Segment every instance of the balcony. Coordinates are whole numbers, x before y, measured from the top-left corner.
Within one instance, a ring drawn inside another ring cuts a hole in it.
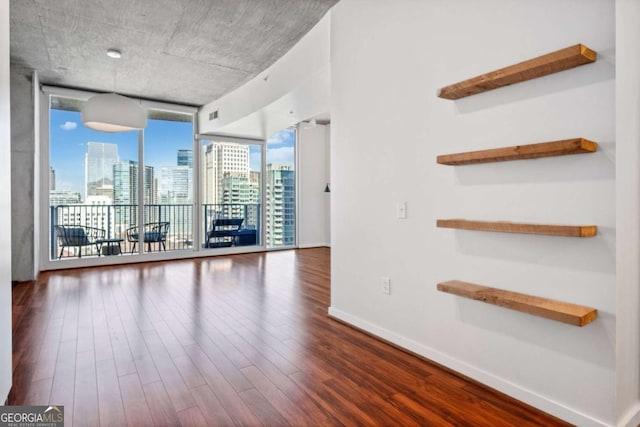
[[[144,224],[155,224],[170,223],[166,233],[161,240],[150,231],[146,231],[139,237],[148,242],[135,242],[132,238],[138,239],[137,229],[132,230],[138,223],[138,205],[50,205],[50,259],[55,260],[73,257],[94,257],[117,254],[118,249],[124,255],[136,255],[141,246],[145,252],[193,250],[194,232],[201,232],[201,241],[205,242],[207,233],[216,219],[243,219],[241,230],[256,230],[256,243],[260,244],[260,204],[202,204],[202,225],[194,230],[193,223],[193,204],[157,204],[144,206]],[[94,244],[92,240],[87,240],[81,245],[64,246],[65,242],[59,237],[60,227],[56,232],[56,226],[64,226],[87,230],[94,229],[100,230],[99,240],[105,243]],[[243,246],[249,244],[246,240],[233,243],[237,246]]]

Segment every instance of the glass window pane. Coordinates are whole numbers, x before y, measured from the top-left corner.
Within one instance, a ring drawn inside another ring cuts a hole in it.
[[[131,244],[127,239],[127,230],[136,224],[137,212],[137,184],[138,132],[107,133],[91,130],[82,124],[80,111],[85,102],[75,99],[52,96],[50,106],[49,193],[50,259],[87,256],[112,255],[122,252],[130,252]]]
[[[145,252],[191,249],[193,241],[193,120],[192,114],[168,113],[161,114],[152,110],[149,117],[159,116],[163,118],[150,118],[144,132],[144,158],[145,162],[144,187]]]
[[[258,145],[209,140],[204,140],[201,145],[201,194],[203,218],[203,248],[223,248],[235,246],[251,246],[260,245],[261,237],[261,209],[262,147]]]
[[[296,133],[294,129],[286,129],[279,132],[267,140],[266,149],[266,247],[272,247],[295,246],[296,238],[295,163],[295,149]]]

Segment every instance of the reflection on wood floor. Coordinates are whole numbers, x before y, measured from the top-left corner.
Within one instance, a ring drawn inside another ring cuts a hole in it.
[[[320,248],[41,273],[38,282],[17,284],[13,289],[14,383],[8,404],[64,404],[67,426],[225,425],[258,425],[277,426],[330,425],[437,426],[443,425],[496,426],[565,425],[559,421],[507,397],[470,382],[328,318],[330,278],[330,249]]]

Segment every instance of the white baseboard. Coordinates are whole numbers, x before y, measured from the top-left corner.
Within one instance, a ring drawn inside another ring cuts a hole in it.
[[[533,391],[524,388],[505,379],[473,366],[430,347],[405,337],[335,308],[331,306],[328,311],[329,315],[344,322],[435,362],[454,370],[479,382],[539,409],[571,423],[583,427],[602,427],[611,425],[603,421],[582,413],[552,400]]]
[[[324,247],[329,247],[329,245],[325,243],[308,243],[304,244],[300,244],[299,243],[298,248],[303,249],[309,248]]]
[[[617,425],[625,427],[636,427],[640,425],[640,401],[635,406],[630,409],[622,418],[621,416],[621,422]]]

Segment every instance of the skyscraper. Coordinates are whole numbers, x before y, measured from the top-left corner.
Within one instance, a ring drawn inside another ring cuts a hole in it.
[[[193,151],[190,149],[180,149],[178,150],[177,151],[177,165],[180,166],[187,166],[192,168],[193,166]]]
[[[88,142],[85,157],[85,198],[93,195],[114,197],[113,166],[119,161],[117,144],[94,142]]]
[[[138,162],[129,160],[127,161],[117,162],[113,167],[114,204],[123,204],[136,205],[138,201]],[[143,199],[145,204],[152,204],[156,203],[155,190],[155,185],[154,168],[151,166],[145,166],[144,177]]]
[[[188,166],[166,166],[160,168],[158,180],[158,203],[163,204],[189,204],[193,202],[192,192],[193,184],[193,179],[192,168]]]
[[[202,173],[204,178],[202,185],[202,196],[204,204],[216,204],[223,203],[223,181],[225,176],[237,179],[243,177],[248,181],[250,168],[249,157],[249,146],[241,144],[224,142],[212,142],[202,147],[202,159],[203,169]]]
[[[115,208],[116,221],[115,221],[116,233],[120,233],[125,229],[137,223],[138,188],[138,163],[134,161],[124,161],[113,164],[113,197]],[[145,204],[152,204],[156,203],[155,190],[156,185],[154,175],[154,168],[151,166],[145,166],[144,175],[143,199]]]
[[[291,165],[275,164],[267,164],[266,189],[267,193],[266,220],[266,240],[267,246],[289,246],[295,244],[295,172]]]

